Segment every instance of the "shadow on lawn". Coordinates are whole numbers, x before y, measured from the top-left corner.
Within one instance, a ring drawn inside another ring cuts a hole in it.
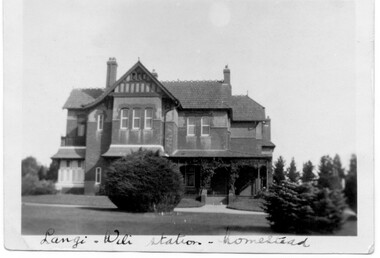
[[[124,211],[117,208],[113,208],[99,207],[79,207],[79,209],[88,210],[98,211],[105,212],[122,212],[126,213],[128,211]],[[130,213],[129,211],[128,213]]]

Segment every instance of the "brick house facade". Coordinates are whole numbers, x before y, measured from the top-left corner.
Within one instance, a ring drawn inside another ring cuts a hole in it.
[[[141,148],[157,151],[178,164],[183,175],[187,194],[199,195],[200,191],[200,181],[201,173],[196,160],[212,160],[219,159],[227,163],[234,160],[249,160],[255,165],[240,175],[236,183],[237,188],[236,195],[251,196],[270,184],[272,179],[271,169],[272,155],[275,146],[271,141],[271,121],[265,114],[265,108],[247,96],[235,96],[231,94],[230,70],[227,66],[223,71],[224,78],[220,81],[159,81],[157,73],[148,71],[143,64],[139,61],[117,80],[117,63],[115,58],[111,58],[107,63],[107,72],[106,87],[99,89],[73,89],[63,108],[68,110],[66,136],[61,138],[61,145],[57,153],[52,158],[59,162],[59,174],[56,188],[64,193],[81,193],[92,195],[98,192],[110,162]],[[229,193],[227,178],[223,173],[215,173],[207,187],[208,195],[223,196]]]

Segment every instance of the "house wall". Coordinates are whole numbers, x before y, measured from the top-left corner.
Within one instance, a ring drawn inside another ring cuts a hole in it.
[[[180,111],[178,114],[178,149],[182,149],[221,150],[228,148],[228,140],[229,136],[228,127],[228,120],[227,111],[207,111],[209,110],[201,111],[195,110],[193,111]],[[205,116],[211,117],[210,124],[210,132],[209,136],[201,136],[201,118]],[[195,120],[195,136],[189,136],[187,132],[188,118],[193,116]]]
[[[162,144],[162,101],[160,97],[116,97],[115,95],[112,116],[112,144],[139,144],[143,145],[154,144]],[[153,124],[152,129],[145,129],[145,108],[153,108]],[[133,117],[132,110],[135,108],[139,108],[141,112],[140,129],[132,129]],[[120,118],[122,108],[128,108],[129,110],[128,129],[123,129],[120,128],[121,119]]]
[[[256,138],[256,122],[232,122],[231,125],[231,138]]]
[[[178,113],[177,109],[174,108],[172,109],[166,113],[165,126],[165,149],[166,153],[171,154],[176,150],[178,149]]]
[[[104,177],[105,171],[109,164],[106,160],[101,157],[101,154],[105,153],[108,149],[110,145],[111,141],[112,129],[112,110],[108,107],[112,107],[112,102],[111,104],[109,99],[108,102],[99,105],[90,111],[88,115],[87,128],[86,155],[85,172],[85,182],[84,186],[86,195],[92,195],[96,193],[98,187],[95,183],[95,171],[97,167],[102,167],[102,177]],[[104,118],[103,129],[102,131],[97,130],[97,114],[103,114]]]

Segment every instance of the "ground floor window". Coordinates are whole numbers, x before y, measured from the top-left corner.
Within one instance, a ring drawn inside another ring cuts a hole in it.
[[[62,185],[71,184],[83,184],[84,182],[84,161],[82,160],[61,160],[60,163],[60,167],[58,173],[58,184],[64,184]]]
[[[101,182],[101,175],[102,169],[99,167],[96,168],[95,178],[95,182],[96,184],[100,184]]]

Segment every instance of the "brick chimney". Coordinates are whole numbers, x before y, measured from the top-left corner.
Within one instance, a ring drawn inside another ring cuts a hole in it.
[[[229,104],[232,93],[232,90],[230,80],[230,70],[228,67],[228,65],[226,65],[223,71],[224,75],[224,80],[222,84],[221,89],[222,99],[224,103]]]
[[[116,81],[117,71],[117,67],[118,65],[116,61],[116,58],[112,57],[110,57],[107,63],[107,74],[106,83],[106,87],[109,87],[113,85]]]
[[[224,75],[224,83],[229,84],[229,86],[231,82],[230,79],[230,68],[229,70],[228,65],[226,65],[223,71]]]

